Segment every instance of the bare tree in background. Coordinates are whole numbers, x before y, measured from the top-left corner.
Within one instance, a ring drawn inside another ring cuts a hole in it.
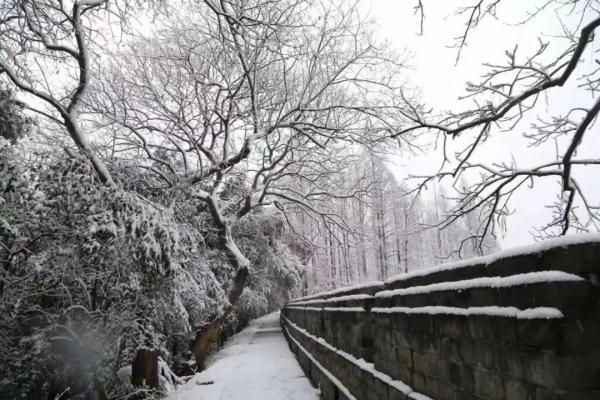
[[[414,102],[409,117],[413,124],[392,136],[423,131],[432,132],[444,145],[444,163],[438,174],[421,177],[415,192],[420,192],[435,180],[446,178],[453,181],[458,194],[453,207],[438,223],[436,227],[445,228],[466,214],[478,214],[480,222],[472,236],[479,241],[503,225],[506,216],[511,213],[509,203],[516,193],[531,186],[538,180],[550,180],[559,184],[559,199],[552,205],[553,219],[539,230],[540,236],[565,234],[569,232],[596,231],[600,228],[600,205],[588,196],[573,171],[577,169],[591,173],[600,163],[598,153],[589,158],[576,157],[585,137],[591,133],[600,111],[600,99],[594,98],[600,83],[600,69],[594,44],[597,40],[595,33],[600,24],[598,2],[586,0],[545,1],[520,23],[526,24],[541,13],[555,11],[564,18],[556,18],[564,33],[559,43],[569,43],[560,49],[552,48],[550,39],[538,38],[538,49],[531,54],[523,54],[517,45],[506,53],[506,64],[485,64],[488,70],[479,82],[466,84],[467,98],[473,101],[472,106],[464,111],[439,115]],[[585,102],[575,105],[563,115],[543,115],[523,134],[534,148],[554,143],[555,157],[550,157],[534,166],[520,167],[530,161],[525,159],[492,163],[480,157],[486,142],[499,135],[508,135],[509,131],[517,129],[518,123],[539,113],[541,102],[560,98],[564,86],[577,86],[590,92]],[[464,18],[464,30],[456,37],[457,63],[463,50],[483,19],[497,18],[496,11],[506,3],[501,0],[479,0],[469,2],[457,11],[455,18]],[[453,156],[447,154],[446,145],[449,139],[459,139],[467,144]],[[423,18],[424,2],[418,1],[417,9]],[[475,183],[464,185],[463,176],[470,178]],[[594,60],[594,66],[585,65],[584,60]]]
[[[231,313],[243,290],[251,265],[234,240],[233,230],[238,222],[260,207],[276,207],[287,215],[302,212],[331,226],[344,227],[345,221],[329,200],[356,196],[361,188],[341,191],[337,179],[356,158],[355,146],[375,147],[390,134],[399,130],[404,119],[399,100],[401,61],[372,40],[369,24],[361,20],[353,3],[335,4],[294,0],[268,1],[205,1],[182,18],[176,14],[165,22],[168,27],[152,36],[134,41],[114,62],[90,99],[89,105],[101,118],[104,127],[115,130],[114,157],[126,159],[142,159],[138,166],[153,174],[160,183],[155,189],[171,191],[173,205],[182,194],[194,196],[201,206],[209,208],[221,247],[234,271],[225,309],[196,340],[193,346],[197,362],[201,364],[223,321]],[[225,190],[229,193],[227,202],[221,198]]]
[[[291,216],[302,232],[310,232],[310,263],[305,263],[308,270],[307,285],[310,291],[316,292],[376,280],[384,280],[394,275],[429,267],[441,263],[481,255],[479,247],[473,247],[471,214],[466,215],[451,226],[441,231],[435,228],[440,218],[451,205],[451,199],[445,198],[442,190],[434,190],[436,198],[411,198],[406,195],[408,189],[404,181],[399,182],[389,168],[390,162],[366,148],[361,155],[336,186],[349,188],[362,187],[360,194],[351,198],[331,198],[332,209],[337,209],[339,214],[346,216],[345,220],[349,229],[341,229],[336,226],[325,226],[321,221]],[[484,253],[497,249],[493,237],[488,237],[482,245]]]

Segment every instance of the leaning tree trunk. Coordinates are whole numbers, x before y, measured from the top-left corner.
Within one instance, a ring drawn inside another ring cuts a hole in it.
[[[249,271],[249,261],[242,253],[233,239],[230,232],[230,228],[224,224],[219,224],[220,233],[219,238],[223,249],[231,266],[234,267],[235,273],[228,295],[228,304],[225,308],[223,313],[214,319],[200,330],[196,332],[196,336],[192,341],[190,347],[196,361],[196,365],[199,370],[204,369],[207,357],[217,340],[222,326],[225,321],[234,309],[244,289]]]

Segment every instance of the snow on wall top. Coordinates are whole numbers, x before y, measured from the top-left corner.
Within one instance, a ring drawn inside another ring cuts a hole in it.
[[[370,311],[374,313],[393,314],[397,313],[408,314],[448,315],[471,316],[482,316],[507,317],[521,319],[559,319],[564,317],[563,313],[558,309],[550,307],[539,307],[522,310],[515,307],[495,306],[471,307],[465,308],[442,306],[426,306],[422,307],[401,307],[379,308],[374,308]]]
[[[577,244],[600,242],[600,234],[595,233],[593,234],[581,234],[565,236],[549,239],[539,243],[521,246],[516,247],[499,251],[486,256],[479,257],[443,264],[429,268],[401,274],[388,278],[384,283],[392,283],[407,280],[412,278],[426,276],[438,272],[478,265],[488,265],[498,260],[511,257],[530,254],[534,254],[555,248],[564,247]]]
[[[302,300],[300,299],[291,301],[288,305],[304,305],[313,304],[328,303],[344,301],[361,300],[366,300],[374,297],[366,294],[358,294],[356,295],[350,295],[335,297],[324,299]]]
[[[478,257],[460,261],[442,264],[432,267],[398,275],[393,276],[384,281],[377,281],[364,283],[336,289],[330,291],[313,294],[292,300],[290,303],[332,296],[354,290],[358,290],[411,279],[417,277],[423,277],[438,272],[451,270],[480,265],[488,265],[501,259],[530,254],[535,254],[555,248],[566,247],[572,245],[588,243],[600,243],[600,233],[594,233],[592,234],[582,234],[572,235],[549,239],[539,243],[521,246],[516,247],[499,251],[486,256]]]
[[[506,277],[486,277],[464,280],[430,284],[431,285],[417,286],[400,289],[380,291],[374,297],[385,298],[400,295],[409,295],[452,290],[463,290],[471,288],[487,287],[494,288],[498,288],[549,282],[567,282],[584,281],[584,279],[576,275],[560,271],[540,271],[513,275]]]
[[[347,292],[354,290],[364,289],[374,287],[381,286],[385,283],[382,281],[373,281],[340,288],[335,289],[330,291],[322,292],[306,296],[291,300],[289,304],[297,302],[330,296]]]

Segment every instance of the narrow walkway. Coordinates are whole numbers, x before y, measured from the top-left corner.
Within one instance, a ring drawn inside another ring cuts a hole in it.
[[[279,323],[279,313],[274,313],[252,321],[246,329],[229,339],[228,343],[212,360],[208,368],[197,375],[168,396],[168,400],[319,400],[319,391],[312,386],[301,370],[282,333]]]

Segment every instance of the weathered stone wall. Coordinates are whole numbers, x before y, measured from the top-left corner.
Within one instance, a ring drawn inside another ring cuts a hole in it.
[[[307,376],[321,389],[324,400],[352,399],[365,400],[411,399],[458,400],[482,399],[503,400],[564,399],[575,400],[600,399],[600,293],[598,274],[600,270],[600,246],[598,235],[569,241],[564,239],[544,248],[523,249],[515,254],[502,254],[398,276],[387,281],[307,297],[290,302],[282,311],[282,324],[290,344]]]

